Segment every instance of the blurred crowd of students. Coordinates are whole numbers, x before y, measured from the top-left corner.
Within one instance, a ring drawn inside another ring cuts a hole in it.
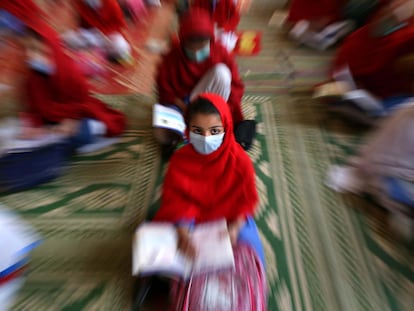
[[[369,193],[386,208],[405,219],[413,219],[414,213],[414,188],[412,136],[411,128],[414,124],[412,116],[414,84],[414,2],[410,0],[319,0],[315,1],[291,0],[287,17],[284,24],[290,38],[299,44],[321,51],[332,47],[334,53],[328,79],[316,87],[315,95],[326,103],[328,109],[337,112],[351,124],[367,125],[372,131],[366,136],[362,145],[344,166],[334,167],[329,171],[329,185],[339,191],[349,191],[357,193]],[[413,224],[411,220],[408,230],[412,238]]]
[[[237,41],[237,30],[240,19],[240,2],[233,0],[197,0],[177,2],[179,26],[177,34],[159,63],[156,78],[157,101],[183,115],[187,126],[184,138],[164,128],[156,128],[153,135],[171,157],[164,184],[160,210],[154,219],[176,223],[181,249],[191,257],[193,252],[190,236],[194,225],[223,218],[227,220],[233,246],[243,242],[253,249],[257,259],[254,264],[262,270],[265,266],[265,256],[253,218],[258,202],[254,169],[250,159],[236,139],[234,131],[245,119],[241,108],[244,86],[232,51]],[[336,190],[359,192],[369,191],[379,197],[397,212],[412,217],[414,202],[413,169],[411,139],[413,77],[411,73],[414,62],[414,45],[413,2],[409,0],[291,0],[285,25],[291,39],[312,49],[321,50],[336,47],[329,80],[345,85],[343,97],[338,97],[332,105],[341,105],[350,111],[374,121],[377,128],[345,168],[335,167],[330,173],[330,183]],[[76,152],[80,147],[122,135],[127,126],[128,116],[106,104],[92,95],[87,79],[89,69],[79,66],[79,62],[68,54],[66,50],[79,51],[91,49],[99,52],[103,59],[121,66],[131,64],[134,57],[129,35],[126,30],[127,18],[138,19],[145,11],[147,5],[162,5],[159,1],[76,0],[72,2],[78,21],[76,28],[59,33],[49,25],[42,10],[31,0],[1,0],[0,5],[0,33],[3,43],[12,38],[18,41],[25,50],[24,65],[29,70],[21,86],[20,138],[33,139],[47,132],[59,133],[67,138],[71,145],[70,152]],[[265,300],[267,291],[263,289],[255,298]],[[176,151],[176,145],[183,140],[185,145]],[[350,99],[349,92],[359,95]]]
[[[330,74],[332,80],[348,83],[348,89],[364,89],[380,100],[410,97],[413,91],[411,69],[412,64],[414,32],[413,15],[414,2],[407,0],[367,0],[363,1],[341,0],[322,0],[309,2],[298,0],[292,0],[285,24],[291,38],[299,43],[316,49],[323,50],[331,47],[335,48]],[[347,82],[340,73],[348,70],[349,76]],[[390,103],[385,104],[387,108],[395,103],[395,99]]]
[[[171,40],[171,44],[159,63],[156,80],[158,102],[183,114],[187,127],[184,137],[176,137],[161,129],[155,129],[155,138],[164,146],[172,147],[173,151],[163,187],[162,204],[154,220],[167,221],[176,224],[179,244],[185,254],[191,256],[191,229],[197,224],[226,218],[233,247],[242,242],[252,248],[256,258],[252,265],[252,278],[262,279],[265,257],[253,217],[258,201],[253,164],[243,147],[236,141],[234,129],[244,121],[241,105],[244,88],[232,50],[237,40],[236,32],[240,18],[238,2],[231,0],[210,1],[197,0],[180,7],[178,34]],[[50,132],[62,134],[70,143],[70,153],[77,152],[81,147],[93,144],[98,141],[120,136],[127,127],[128,117],[122,112],[112,108],[93,96],[87,80],[87,74],[68,50],[77,51],[88,49],[99,49],[105,59],[121,66],[127,64],[134,57],[126,28],[126,18],[137,15],[138,10],[144,12],[141,1],[89,0],[77,0],[72,2],[78,21],[76,28],[60,33],[50,26],[43,11],[31,0],[1,0],[0,5],[2,38],[15,39],[24,50],[24,64],[28,72],[20,86],[21,107],[18,135],[19,139],[31,140]],[[266,289],[259,293],[251,292],[254,301],[261,301],[263,311],[266,304]],[[186,144],[175,152],[175,147],[181,139]],[[150,1],[150,5],[161,5],[156,1]]]
[[[78,0],[70,3],[75,13],[76,26],[59,33],[51,27],[46,14],[34,1],[6,1],[0,3],[0,29],[2,37],[2,49],[10,41],[18,42],[25,52],[23,67],[29,68],[29,72],[18,92],[22,94],[22,136],[29,138],[44,132],[45,128],[73,136],[78,135],[76,141],[86,143],[93,141],[95,136],[118,136],[126,127],[126,118],[120,112],[111,109],[92,96],[87,80],[90,75],[99,74],[98,67],[106,61],[121,65],[131,64],[134,58],[127,26],[127,18],[139,19],[146,11],[147,5],[161,5],[160,1],[124,0]],[[240,103],[243,92],[243,85],[238,76],[238,70],[231,52],[237,41],[236,31],[240,18],[238,2],[231,0],[216,1],[199,0],[189,3],[185,1],[185,10],[181,9],[180,15],[189,10],[204,10],[213,21],[213,28],[195,38],[189,31],[193,31],[193,24],[182,28],[182,32],[172,40],[171,52],[164,57],[158,75],[157,83],[160,101],[169,101],[168,104],[175,105],[178,99],[182,102],[194,98],[196,94],[191,92],[199,81],[213,65],[222,65],[219,77],[227,76],[226,84],[218,87],[228,88],[227,84],[231,81],[231,92],[227,90],[222,95],[229,101],[237,123],[242,120]],[[187,54],[171,56],[182,50],[183,38],[189,46],[196,59]],[[214,73],[202,80],[207,84],[216,77]],[[195,29],[202,27],[203,21],[192,21]],[[201,93],[204,88],[198,88],[196,92]],[[198,58],[204,52],[203,59]],[[173,83],[177,85],[171,90]],[[183,108],[178,102],[178,108]]]

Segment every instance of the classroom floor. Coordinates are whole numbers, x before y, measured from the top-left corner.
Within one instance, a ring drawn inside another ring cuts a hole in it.
[[[344,162],[356,149],[366,133],[327,113],[322,103],[311,99],[312,86],[325,79],[335,49],[324,52],[318,52],[296,45],[276,26],[269,26],[268,22],[282,1],[255,0],[242,19],[239,29],[260,34],[260,54],[237,58],[246,89],[243,106],[246,117],[257,119],[258,131],[254,146],[248,153],[255,164],[260,201],[256,218],[266,253],[270,311],[285,310],[349,311],[362,310],[412,310],[414,295],[413,247],[394,235],[387,224],[388,215],[385,211],[363,199],[349,195],[339,195],[325,185],[327,171],[330,165]],[[160,56],[144,47],[148,39],[168,40],[174,25],[174,9],[166,4],[151,11],[139,35],[133,35],[137,61],[129,68],[114,67],[109,76],[91,82],[98,97],[110,105],[124,111],[130,119],[129,128],[119,143],[99,152],[75,157],[62,176],[52,182],[18,194],[0,195],[0,201],[18,212],[42,234],[44,242],[33,254],[30,270],[13,310],[75,310],[130,310],[134,280],[130,277],[131,241],[134,227],[157,209],[165,163],[161,160],[160,151],[152,136],[151,113],[155,99],[153,75]],[[12,91],[0,101],[3,108],[18,100]],[[5,78],[19,77],[18,65],[14,75],[0,75]],[[38,0],[42,5],[54,5],[50,0]],[[65,25],[56,17],[55,27]],[[161,310],[158,305],[145,310]]]

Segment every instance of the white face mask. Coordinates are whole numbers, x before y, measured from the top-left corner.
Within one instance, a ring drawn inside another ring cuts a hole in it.
[[[189,58],[194,61],[198,63],[201,63],[208,59],[210,56],[210,43],[208,43],[201,49],[195,52],[186,49],[186,53]]]
[[[215,135],[205,136],[191,132],[190,133],[190,142],[198,153],[206,155],[211,153],[217,150],[221,145],[222,144],[225,133],[223,133]]]
[[[89,5],[91,8],[95,9],[99,9],[101,6],[101,0],[85,0],[85,3]]]
[[[55,67],[53,64],[46,62],[43,60],[36,58],[32,58],[27,60],[27,63],[30,68],[40,73],[47,75],[51,75],[55,73]]]

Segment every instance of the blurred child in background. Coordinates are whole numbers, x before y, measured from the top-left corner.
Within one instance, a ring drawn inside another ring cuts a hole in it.
[[[131,47],[129,43],[126,39],[123,33],[126,26],[125,18],[122,10],[117,0],[74,0],[74,6],[79,16],[79,29],[74,30],[70,30],[63,34],[63,38],[67,45],[75,49],[90,48],[99,48],[105,51],[109,59],[122,63],[126,63],[131,62]]]
[[[218,94],[227,101],[231,112],[233,123],[237,124],[243,120],[241,101],[244,91],[244,85],[239,75],[238,67],[234,59],[221,44],[214,41],[214,27],[212,19],[206,11],[194,8],[187,12],[180,20],[179,39],[173,45],[169,53],[165,55],[158,69],[157,82],[159,103],[173,108],[185,114],[188,103],[197,97],[199,93],[208,92]],[[160,128],[155,128],[155,137],[164,146],[174,146],[180,138],[174,132]]]
[[[216,39],[231,52],[236,45],[238,38],[236,34],[236,31],[240,21],[240,0],[195,0],[191,2],[191,9],[196,7],[204,9],[209,12],[214,22]]]
[[[23,104],[21,137],[29,139],[37,137],[48,131],[58,132],[69,137],[75,149],[85,145],[95,143],[99,140],[120,135],[124,131],[126,124],[126,118],[122,113],[106,106],[103,102],[91,96],[86,80],[73,60],[64,52],[63,47],[57,33],[38,15],[31,15],[32,9],[40,11],[32,2],[23,0],[14,1],[5,0],[0,3],[0,7],[17,17],[26,25],[24,41],[25,53],[25,62],[28,69],[28,73],[24,80],[21,92]]]

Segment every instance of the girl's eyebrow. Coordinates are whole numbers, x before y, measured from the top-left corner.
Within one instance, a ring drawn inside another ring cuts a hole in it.
[[[221,125],[215,125],[210,127],[207,129],[222,128],[224,127]],[[202,127],[194,125],[192,125],[191,128],[195,128],[202,129]]]

